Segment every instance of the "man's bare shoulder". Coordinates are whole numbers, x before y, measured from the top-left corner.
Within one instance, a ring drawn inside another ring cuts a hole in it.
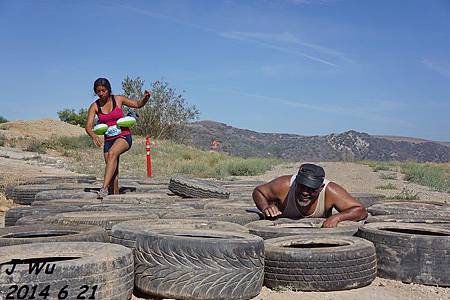
[[[284,185],[286,184],[290,185],[290,182],[292,175],[283,175],[281,176],[276,178],[269,182],[269,183],[278,184],[276,185],[280,184]]]
[[[347,195],[348,193],[342,186],[334,182],[330,182],[327,184],[326,191],[328,192],[337,195],[343,195],[341,194]]]
[[[329,198],[335,202],[339,201],[343,201],[347,203],[360,204],[358,200],[351,195],[347,190],[337,183],[331,182],[327,185],[326,192],[327,199]]]
[[[266,183],[260,186],[271,191],[273,193],[277,193],[284,190],[289,189],[290,185],[290,182],[292,175],[284,175],[279,177],[278,177],[269,182]]]

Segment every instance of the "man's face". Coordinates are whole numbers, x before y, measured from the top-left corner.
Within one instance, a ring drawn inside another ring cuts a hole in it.
[[[297,202],[299,206],[307,206],[317,199],[318,196],[323,187],[323,185],[320,187],[316,189],[311,188],[307,186],[300,184],[297,185],[296,194],[296,202]]]

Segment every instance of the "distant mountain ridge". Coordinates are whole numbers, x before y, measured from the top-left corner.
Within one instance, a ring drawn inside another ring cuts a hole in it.
[[[216,140],[220,141],[220,148],[223,152],[244,157],[275,157],[297,161],[325,161],[366,160],[389,161],[394,160],[403,161],[412,160],[420,162],[450,162],[450,143],[429,141],[418,139],[403,137],[375,136],[353,130],[341,133],[334,133],[322,136],[305,136],[293,134],[261,133],[249,130],[236,128],[225,124],[213,121],[200,121],[188,124],[188,131],[190,136],[189,144],[205,149],[209,149],[212,141]]]

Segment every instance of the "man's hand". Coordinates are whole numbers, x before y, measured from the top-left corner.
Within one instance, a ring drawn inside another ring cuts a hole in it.
[[[263,211],[263,212],[266,217],[271,217],[273,218],[278,216],[282,214],[278,208],[278,207],[272,204],[272,205],[267,206]]]
[[[335,228],[339,222],[338,218],[333,215],[332,215],[325,220],[322,225],[322,228]]]

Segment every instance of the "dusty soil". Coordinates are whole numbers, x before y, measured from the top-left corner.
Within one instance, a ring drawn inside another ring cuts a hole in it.
[[[374,172],[367,166],[354,163],[330,162],[317,162],[326,169],[327,178],[338,183],[351,192],[359,192],[383,194],[387,196],[392,196],[398,194],[404,189],[411,193],[418,194],[421,200],[431,200],[449,203],[450,196],[446,193],[435,192],[426,187],[404,181],[401,174],[393,171]],[[264,287],[259,295],[253,299],[264,300],[286,300],[294,299],[323,300],[327,299],[350,300],[370,299],[375,300],[398,299],[412,300],[433,299],[450,299],[450,288],[445,288],[415,284],[406,284],[396,281],[378,278],[368,286],[353,290],[334,292],[310,292],[274,291]],[[23,152],[17,149],[0,147],[0,187],[28,178],[41,175],[72,174],[67,168],[63,157],[48,155],[40,155],[30,152]],[[248,180],[262,180],[267,181],[281,175],[296,173],[299,163],[278,166],[264,175],[238,178]],[[4,194],[0,193],[0,227],[3,227],[4,214],[1,212],[12,206],[12,202],[4,198]],[[395,174],[396,180],[380,179],[380,173]],[[396,190],[384,190],[377,188],[390,182],[395,186]],[[27,135],[26,130],[21,134]],[[142,299],[134,296],[133,299]],[[34,136],[39,136],[39,131]],[[33,158],[39,156],[39,159]]]

